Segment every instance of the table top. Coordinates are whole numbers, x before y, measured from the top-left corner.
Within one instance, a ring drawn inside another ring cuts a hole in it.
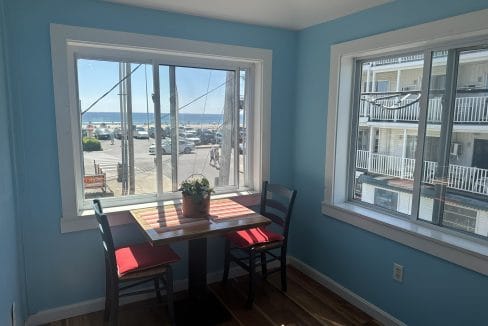
[[[140,227],[151,242],[155,245],[161,245],[182,240],[188,240],[211,236],[221,235],[228,232],[266,225],[271,223],[271,220],[241,204],[247,202],[240,199],[225,198],[210,200],[210,219],[184,218],[180,204],[160,206],[156,207],[131,210],[130,213]]]

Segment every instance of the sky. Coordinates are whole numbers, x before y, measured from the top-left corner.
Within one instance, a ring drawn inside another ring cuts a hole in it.
[[[217,70],[181,67],[177,67],[175,72],[178,95],[178,106],[180,107],[216,88],[217,89],[186,107],[181,109],[180,113],[197,113],[222,114],[225,96],[225,83],[227,71]],[[119,63],[99,60],[78,59],[78,75],[79,95],[81,103],[81,111],[86,109],[119,81]],[[153,81],[152,66],[143,64],[131,75],[132,90],[133,112],[155,112],[151,96],[153,92]],[[120,112],[119,87],[116,88],[91,108],[89,112]],[[169,112],[169,66],[160,66],[159,70],[160,80],[160,90],[161,112]],[[137,67],[137,63],[131,65],[131,70]]]

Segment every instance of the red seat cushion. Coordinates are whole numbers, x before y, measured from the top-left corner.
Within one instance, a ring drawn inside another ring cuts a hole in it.
[[[242,248],[247,247],[261,243],[267,243],[275,241],[280,241],[285,238],[280,234],[269,231],[264,228],[260,227],[258,228],[254,228],[233,232],[226,235],[229,240],[237,246]]]
[[[128,273],[148,269],[150,268],[168,264],[178,261],[181,258],[168,246],[159,246],[153,247],[148,243],[142,244],[119,248],[115,251],[116,261],[119,275],[121,276]]]

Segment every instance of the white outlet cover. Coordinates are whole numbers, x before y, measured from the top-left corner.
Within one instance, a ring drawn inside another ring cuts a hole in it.
[[[394,263],[393,266],[393,279],[398,282],[403,282],[403,266],[396,263]]]

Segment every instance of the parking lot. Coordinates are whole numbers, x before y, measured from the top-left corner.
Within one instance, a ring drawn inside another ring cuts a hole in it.
[[[110,140],[100,140],[102,147],[102,151],[87,152],[83,152],[84,156],[85,175],[90,175],[95,174],[95,163],[106,175],[106,182],[108,187],[106,193],[101,193],[101,189],[96,189],[86,190],[94,195],[117,196],[123,195],[122,187],[122,183],[117,181],[117,165],[122,162],[121,145],[121,141],[115,139],[113,146]],[[156,183],[156,166],[155,162],[156,156],[150,154],[148,150],[150,145],[155,143],[155,139],[134,139],[135,183],[135,194],[155,193],[157,188]],[[201,146],[196,146],[195,151],[189,154],[180,154],[178,158],[178,183],[194,173],[202,174],[209,179],[212,186],[219,175],[219,165],[210,165],[210,153],[211,145],[203,145]],[[163,179],[163,191],[172,191],[171,164],[171,155],[162,155]],[[233,169],[233,165],[231,162],[230,184],[234,184]],[[242,167],[240,174],[242,177]]]

